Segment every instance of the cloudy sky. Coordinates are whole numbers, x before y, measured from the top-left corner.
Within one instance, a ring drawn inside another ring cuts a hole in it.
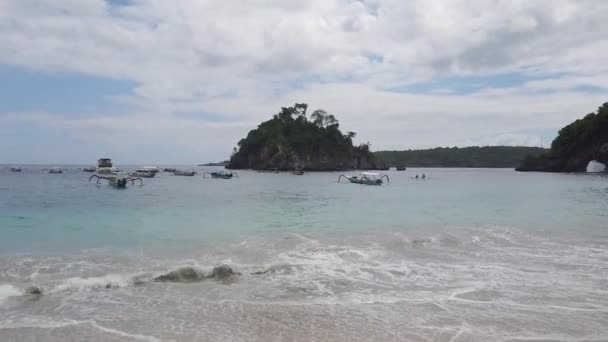
[[[371,141],[373,150],[478,145],[539,145],[542,136],[547,146],[560,127],[608,102],[608,1],[602,0],[309,0],[0,0],[0,163],[92,163],[101,156],[109,156],[119,163],[194,163],[226,159],[240,137],[284,106],[306,101],[311,109],[323,108],[337,116],[344,131],[357,131],[359,141]]]

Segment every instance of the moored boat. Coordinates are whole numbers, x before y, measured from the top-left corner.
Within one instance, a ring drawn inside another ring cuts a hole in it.
[[[141,178],[137,177],[120,177],[115,175],[109,176],[103,176],[93,175],[89,178],[89,182],[94,179],[96,179],[96,184],[100,184],[100,180],[107,180],[109,185],[115,188],[122,189],[126,188],[129,181],[134,185],[136,180],[139,180],[140,184],[138,185],[143,186],[143,182]]]
[[[66,169],[59,167],[53,167],[49,169],[43,169],[46,171],[50,174],[61,174],[67,172],[67,169]]]
[[[342,177],[346,178],[350,183],[366,185],[383,185],[383,180],[385,177],[388,184],[390,178],[386,175],[381,175],[378,173],[364,172],[357,176],[340,175],[338,179],[339,183]]]
[[[214,172],[208,173],[210,172],[205,172],[203,175],[204,179],[206,176],[210,176],[211,178],[222,179],[231,179],[234,177],[238,177],[238,174],[232,172],[220,171],[218,172]]]
[[[156,174],[158,172],[152,169],[142,168],[144,169],[137,169],[136,171],[129,174],[132,177],[149,178],[154,178]]]
[[[97,167],[97,173],[102,174],[115,174],[119,171],[113,166],[112,160],[109,158],[102,158],[98,160]]]
[[[176,170],[172,173],[176,176],[193,176],[197,173],[195,171],[191,170]]]
[[[299,167],[296,167],[292,172],[293,175],[304,175],[304,172],[303,168]]]
[[[24,170],[20,167],[11,167],[10,170],[12,172],[21,172]]]

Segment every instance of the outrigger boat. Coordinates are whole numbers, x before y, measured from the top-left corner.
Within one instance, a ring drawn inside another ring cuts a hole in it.
[[[98,160],[97,167],[97,173],[102,174],[117,174],[118,170],[114,167],[113,166],[112,160],[108,158],[102,158]]]
[[[142,169],[137,169],[136,171],[129,174],[131,177],[150,178],[156,177],[155,176],[157,172],[153,169],[148,168],[144,168]]]
[[[343,174],[339,176],[338,181],[339,182],[341,181],[342,177],[346,178],[350,182],[355,184],[370,185],[383,185],[383,180],[385,177],[388,184],[390,178],[386,175],[381,175],[378,173],[364,172],[357,176],[349,176]]]
[[[304,175],[304,172],[303,168],[299,167],[296,167],[292,172],[293,175]]]
[[[43,171],[47,171],[50,174],[60,174],[68,172],[66,171],[68,170],[60,167],[53,167],[49,169],[43,169]]]
[[[211,178],[224,179],[232,179],[233,177],[237,177],[238,179],[238,174],[232,172],[220,171],[218,172],[214,172],[208,173],[210,172],[205,172],[203,175],[204,178],[206,178],[206,176],[210,176]]]
[[[143,182],[141,178],[137,177],[127,177],[109,176],[107,177],[103,176],[93,175],[89,178],[89,182],[95,178],[96,178],[96,184],[100,184],[100,180],[107,180],[109,185],[113,187],[122,189],[126,188],[129,181],[134,185],[136,180],[140,180],[140,186],[143,186]]]
[[[138,171],[153,172],[155,174],[161,171],[157,166],[145,166],[141,169],[137,170]]]
[[[191,170],[176,170],[172,173],[176,176],[193,176],[197,173],[195,171]]]

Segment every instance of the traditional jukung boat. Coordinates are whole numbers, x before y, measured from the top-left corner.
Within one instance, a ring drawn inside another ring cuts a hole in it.
[[[299,167],[296,167],[292,172],[293,175],[304,175],[304,172],[303,168]]]
[[[61,174],[67,172],[67,169],[66,169],[59,167],[53,167],[49,169],[43,169],[43,171],[47,171],[50,174]]]
[[[386,175],[381,175],[378,173],[364,172],[357,176],[353,176],[343,175],[343,174],[339,176],[338,181],[339,182],[341,181],[342,177],[346,178],[350,182],[355,184],[370,185],[383,185],[383,180],[385,177],[388,184],[390,178]]]
[[[195,171],[191,170],[176,170],[172,173],[176,176],[193,176],[197,173]]]
[[[113,187],[122,189],[126,188],[129,181],[134,185],[136,180],[139,180],[140,184],[138,185],[143,186],[143,182],[141,178],[137,177],[129,177],[107,176],[103,176],[93,175],[89,178],[89,182],[94,179],[96,179],[96,184],[100,184],[100,180],[107,180],[109,185]]]
[[[132,177],[148,178],[152,178],[156,176],[157,171],[148,168],[145,168],[141,169],[137,169],[136,171],[129,174]]]
[[[210,172],[205,172],[203,175],[204,178],[206,178],[206,176],[210,176],[211,178],[224,179],[231,179],[234,177],[238,177],[238,174],[232,172],[220,171],[218,172],[214,172],[208,173]]]

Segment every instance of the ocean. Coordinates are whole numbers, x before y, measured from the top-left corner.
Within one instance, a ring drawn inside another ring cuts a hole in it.
[[[340,173],[307,173],[302,176],[238,171],[239,178],[227,180],[202,178],[202,172],[217,169],[199,167],[196,177],[180,177],[165,173],[124,190],[88,183],[89,175],[70,165],[66,174],[48,174],[41,171],[44,166],[26,166],[23,173],[14,173],[0,166],[0,341],[540,341],[608,341],[608,175],[521,173],[508,169],[409,169],[405,172],[387,171],[391,182],[377,187],[336,182]],[[425,172],[427,181],[411,179]]]

